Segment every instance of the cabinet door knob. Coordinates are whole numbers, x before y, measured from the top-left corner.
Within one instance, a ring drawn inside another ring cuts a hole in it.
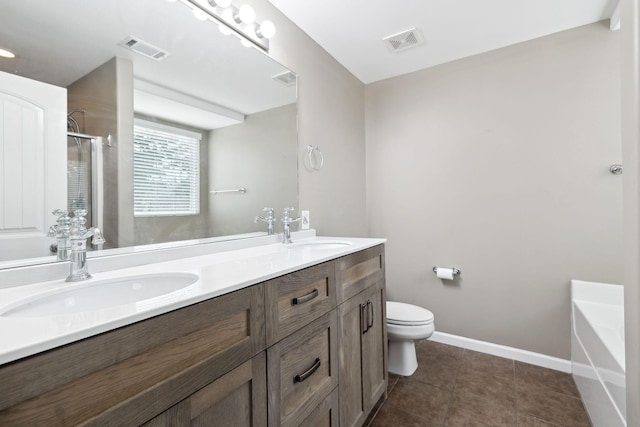
[[[373,304],[369,299],[366,304],[368,308],[367,313],[367,331],[372,327],[374,326],[374,309]]]
[[[311,300],[315,298],[319,295],[319,293],[317,289],[313,289],[309,294],[304,295],[300,297],[293,297],[291,301],[292,305],[297,305],[302,304]]]
[[[321,362],[320,358],[316,358],[313,364],[309,369],[302,373],[294,376],[293,381],[295,383],[302,382],[306,380],[308,378],[321,366]]]

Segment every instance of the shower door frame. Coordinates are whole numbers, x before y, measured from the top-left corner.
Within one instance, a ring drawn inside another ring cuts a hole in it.
[[[102,196],[103,194],[103,154],[102,150],[103,142],[103,137],[73,132],[67,132],[67,137],[71,137],[89,141],[91,156],[90,162],[91,172],[91,215],[89,219],[91,226],[101,228],[103,220]]]

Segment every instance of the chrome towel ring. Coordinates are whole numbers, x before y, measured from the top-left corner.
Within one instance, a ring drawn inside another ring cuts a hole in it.
[[[315,171],[319,171],[323,167],[324,163],[324,157],[322,152],[318,146],[307,145],[306,148],[307,153],[305,162],[308,170],[312,172]]]

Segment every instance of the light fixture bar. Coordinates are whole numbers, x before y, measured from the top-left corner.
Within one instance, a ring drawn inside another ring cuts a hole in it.
[[[203,13],[207,15],[208,19],[220,26],[226,28],[241,39],[249,42],[254,46],[266,52],[269,50],[269,39],[275,31],[275,29],[270,21],[266,21],[261,25],[245,17],[255,18],[255,14],[249,6],[244,6],[237,8],[231,4],[225,7],[219,6],[227,2],[212,0],[181,0],[182,3],[187,5],[199,14]],[[261,31],[262,27],[269,28],[269,34],[263,34],[264,30]],[[224,17],[229,15],[229,19]],[[250,13],[246,12],[250,9]],[[221,27],[221,31],[225,32]]]

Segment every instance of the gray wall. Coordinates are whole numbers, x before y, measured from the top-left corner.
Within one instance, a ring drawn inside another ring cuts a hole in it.
[[[105,147],[103,151],[103,207],[104,216],[102,228],[106,241],[105,248],[131,246],[134,241],[132,204],[133,206],[133,178],[131,162],[133,151],[133,66],[129,59],[113,58],[72,84],[68,88],[68,110],[85,109],[85,115],[75,115],[84,133],[105,138],[111,134],[113,147]]]
[[[308,172],[301,167],[299,176],[300,208],[311,210],[311,226],[324,235],[351,236],[366,236],[365,171],[364,85],[344,68],[315,42],[265,0],[253,0],[248,3],[255,7],[257,16],[273,20],[278,32],[271,42],[270,55],[285,66],[298,73],[299,108],[298,124],[299,128],[298,161],[301,166],[306,145],[318,146],[322,150],[325,160],[324,168],[317,172]]]
[[[566,359],[570,358],[570,278],[622,283],[622,178],[608,172],[609,165],[621,162],[620,129],[620,38],[602,23],[598,23],[366,86],[367,207],[370,236],[387,236],[387,286],[389,299],[418,303],[434,311],[438,331],[520,348]],[[459,267],[464,272],[459,280],[443,283],[431,271],[434,265]]]
[[[277,218],[282,217],[282,208],[292,206],[296,208],[298,188],[296,161],[297,140],[296,135],[296,105],[292,104],[246,116],[243,123],[222,128],[211,131],[209,142],[209,178],[206,190],[223,190],[244,187],[248,189],[245,194],[229,193],[209,195],[209,235],[214,236],[238,234],[253,231],[266,231],[268,226],[264,223],[255,224],[253,220],[256,215],[261,214],[264,207],[274,207]],[[275,232],[282,229],[279,221]]]

